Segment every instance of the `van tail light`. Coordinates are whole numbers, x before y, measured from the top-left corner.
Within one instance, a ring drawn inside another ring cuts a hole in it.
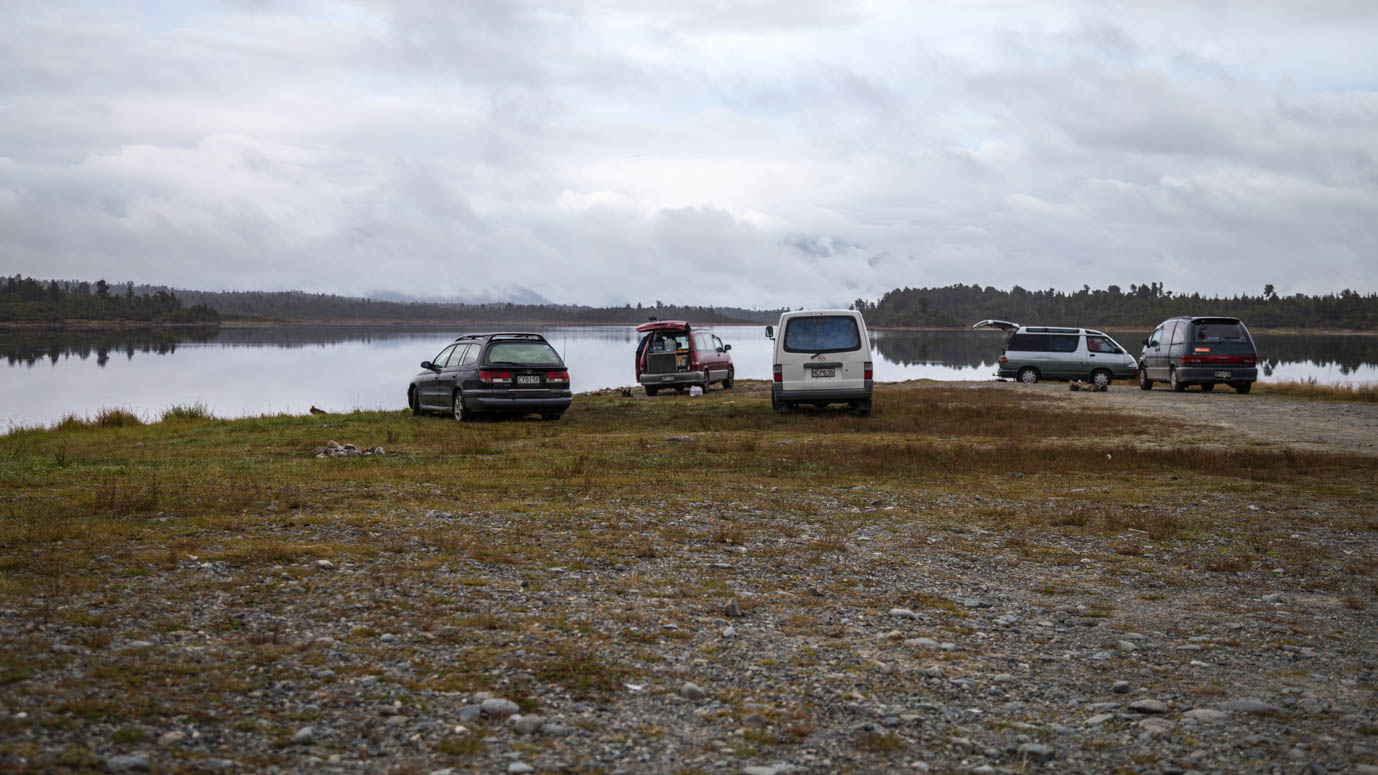
[[[1007,363],[1007,359],[1006,355],[1002,354],[999,358],[999,363],[1003,364]]]
[[[1197,364],[1203,360],[1200,358],[1188,355],[1181,356],[1180,363],[1183,365]]]
[[[479,375],[480,382],[485,384],[502,385],[506,385],[511,384],[511,372],[490,370],[480,370]]]
[[[561,370],[559,371],[550,371],[545,374],[545,379],[548,384],[568,384],[570,380],[569,374],[567,370]]]
[[[773,367],[773,381],[777,383],[782,383],[783,380],[782,375],[782,365],[777,363]]]
[[[873,363],[870,361],[866,361],[864,364],[864,379],[869,380],[873,380]]]

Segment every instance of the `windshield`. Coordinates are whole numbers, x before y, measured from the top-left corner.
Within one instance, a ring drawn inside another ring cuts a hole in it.
[[[502,363],[544,365],[560,365],[561,361],[559,354],[545,342],[500,342],[492,345],[488,352],[487,363]]]
[[[784,350],[790,352],[809,352],[813,353],[850,351],[860,349],[861,345],[859,330],[854,316],[820,316],[794,318],[787,321],[784,336]]]

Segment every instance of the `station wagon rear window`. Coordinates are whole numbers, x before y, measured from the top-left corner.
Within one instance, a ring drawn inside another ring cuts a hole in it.
[[[855,318],[850,316],[818,316],[816,317],[801,317],[788,320],[785,327],[783,349],[788,352],[798,352],[819,353],[853,351],[861,348],[860,334]]]
[[[538,365],[559,365],[561,361],[559,354],[545,342],[498,342],[490,346],[487,359],[489,363],[508,363]]]
[[[1078,348],[1079,336],[1071,335],[1018,333],[1011,336],[1006,346],[1006,351],[1049,352],[1075,352]]]

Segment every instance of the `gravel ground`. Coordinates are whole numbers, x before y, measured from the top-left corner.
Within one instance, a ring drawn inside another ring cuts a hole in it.
[[[182,553],[137,565],[105,556],[83,571],[119,583],[17,602],[0,613],[0,639],[12,656],[0,678],[0,771],[427,773],[447,772],[794,773],[867,772],[1378,773],[1378,620],[1374,619],[1378,537],[1371,504],[1288,499],[1283,491],[1231,489],[1181,500],[1103,497],[1089,522],[1081,502],[1100,486],[1047,494],[1035,477],[1013,473],[978,493],[930,482],[912,487],[850,487],[772,496],[768,487],[711,490],[698,501],[647,496],[618,502],[585,499],[560,520],[513,511],[468,511],[459,496],[448,510],[407,510],[380,501],[365,523],[265,514],[244,530],[256,539],[310,546],[373,540],[381,549],[373,557],[301,558],[252,567]],[[1269,400],[1265,413],[1256,398],[1116,388],[1109,394],[1072,394],[1068,398],[1211,422],[1270,441],[1328,440],[1337,415],[1353,428],[1374,420],[1372,408]],[[569,547],[555,563],[504,553],[536,536]],[[583,553],[590,542],[639,547],[622,562]],[[1001,386],[1005,390],[1066,391],[1065,386]]]

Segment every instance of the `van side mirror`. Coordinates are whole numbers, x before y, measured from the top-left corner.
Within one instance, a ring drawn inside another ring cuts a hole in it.
[[[1142,340],[1142,345],[1146,347],[1150,345],[1150,341],[1147,337]]]
[[[729,344],[724,344],[723,347],[723,352],[726,352],[731,350],[733,345]]]
[[[766,338],[770,339],[774,339],[774,331],[773,326],[767,325],[765,328],[765,334]]]

